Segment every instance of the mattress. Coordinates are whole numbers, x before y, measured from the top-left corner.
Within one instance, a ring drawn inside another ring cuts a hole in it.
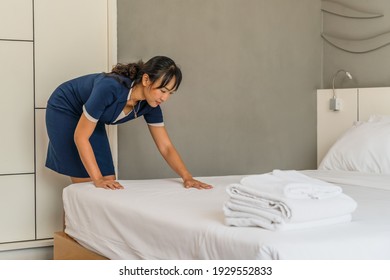
[[[228,198],[226,188],[229,184],[238,183],[243,176],[217,176],[196,178],[214,186],[213,190],[184,189],[180,179],[130,180],[120,180],[125,189],[115,191],[96,188],[90,183],[71,184],[63,190],[63,198],[65,213],[65,232],[85,247],[110,259],[147,259],[151,260],[194,259],[281,259],[290,260],[363,259],[390,259],[390,176],[357,173],[353,172],[308,170],[301,172],[311,177],[334,183],[342,187],[344,193],[352,197],[359,205],[353,214],[351,222],[298,230],[280,231],[272,231],[256,227],[234,227],[225,225],[222,205]]]

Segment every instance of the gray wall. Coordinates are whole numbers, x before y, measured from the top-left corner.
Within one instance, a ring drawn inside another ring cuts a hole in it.
[[[324,40],[324,68],[323,83],[324,87],[328,88],[332,87],[332,78],[338,69],[344,69],[350,71],[354,78],[352,82],[341,75],[336,78],[336,87],[342,88],[351,87],[373,87],[390,86],[390,45],[386,46],[371,52],[363,53],[350,53],[335,47]],[[362,11],[373,13],[383,14],[384,16],[379,18],[365,19],[350,18],[342,17],[327,13],[323,13],[323,32],[345,39],[358,40],[374,37],[380,34],[390,32],[390,1],[386,0],[338,0],[337,2],[349,7]]]
[[[311,169],[316,167],[316,89],[320,87],[322,73],[321,0],[164,0],[118,0],[118,61],[125,63],[142,59],[146,60],[155,55],[166,55],[171,57],[181,66],[184,77],[182,86],[163,107],[166,127],[174,144],[194,176],[207,176],[260,173],[276,169]],[[119,179],[137,179],[177,177],[169,168],[157,151],[143,119],[139,119],[119,126]]]

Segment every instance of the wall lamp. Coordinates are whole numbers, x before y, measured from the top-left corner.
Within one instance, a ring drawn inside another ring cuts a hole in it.
[[[353,79],[352,75],[349,72],[342,69],[340,69],[333,75],[332,82],[333,97],[332,98],[330,101],[330,110],[337,111],[339,111],[341,108],[341,101],[338,97],[337,99],[335,88],[335,80],[338,74],[341,73],[345,73],[345,75],[351,80]]]

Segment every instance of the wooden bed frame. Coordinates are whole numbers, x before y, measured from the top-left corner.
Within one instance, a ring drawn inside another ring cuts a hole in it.
[[[76,241],[64,232],[55,232],[54,235],[54,260],[109,260],[107,258],[87,249],[81,245]]]

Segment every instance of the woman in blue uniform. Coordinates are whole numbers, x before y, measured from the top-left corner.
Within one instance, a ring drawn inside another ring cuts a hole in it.
[[[169,138],[163,122],[163,117],[160,104],[168,100],[171,94],[179,88],[182,77],[181,71],[172,59],[162,56],[157,56],[144,63],[117,64],[110,73],[91,74],[73,79],[62,84],[54,91],[48,101],[46,113],[46,123],[49,141],[46,163],[47,167],[59,173],[70,176],[73,183],[92,181],[96,187],[108,189],[120,189],[124,188],[116,180],[113,162],[105,126],[122,123],[143,116],[148,125],[149,129],[158,149],[171,168],[183,179],[183,183],[186,188],[192,187],[200,189],[208,189],[212,186],[194,179],[186,167]]]

